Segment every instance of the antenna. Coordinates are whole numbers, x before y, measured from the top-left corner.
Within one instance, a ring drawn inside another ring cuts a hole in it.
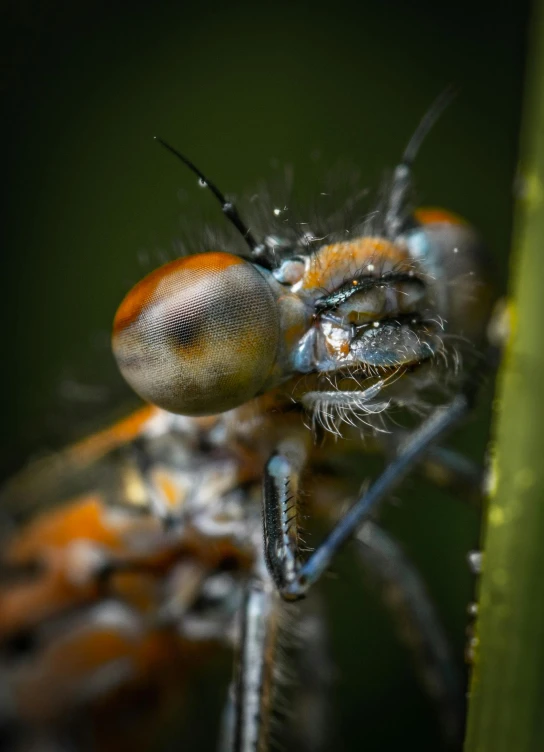
[[[262,244],[257,243],[250,230],[245,224],[239,215],[237,210],[233,203],[229,202],[215,184],[210,181],[190,160],[160,137],[154,136],[156,141],[180,160],[198,177],[202,185],[208,188],[220,203],[223,212],[227,218],[236,228],[241,234],[251,251],[260,265],[270,268],[271,266],[266,259],[261,257],[262,249]]]
[[[403,154],[401,164],[408,166],[412,166],[423,142],[440,117],[458,93],[456,88],[451,84],[436,98],[421,120],[410,140]]]
[[[416,157],[423,142],[444,111],[456,96],[458,90],[451,84],[436,98],[421,120],[405,148],[401,161],[394,170],[391,187],[389,200],[384,222],[387,238],[394,239],[399,233],[405,220],[404,211],[407,201],[407,197],[411,187],[411,170]]]

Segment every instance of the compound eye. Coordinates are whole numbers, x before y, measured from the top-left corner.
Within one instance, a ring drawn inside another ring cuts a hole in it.
[[[254,265],[234,255],[218,252],[211,252],[179,259],[167,264],[148,275],[128,293],[118,310],[114,321],[112,342],[114,354],[124,378],[142,398],[171,412],[189,415],[205,415],[224,411],[240,405],[257,395],[267,379],[275,362],[279,339],[279,312],[269,284]]]

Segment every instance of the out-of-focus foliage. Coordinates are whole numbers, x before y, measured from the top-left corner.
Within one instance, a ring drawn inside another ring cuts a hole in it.
[[[544,413],[542,397],[544,300],[542,282],[544,223],[544,3],[538,2],[532,25],[522,132],[522,150],[519,170],[513,251],[511,262],[511,293],[506,324],[510,329],[501,371],[497,400],[492,482],[484,539],[484,563],[479,602],[478,639],[472,685],[466,752],[536,752],[544,748],[544,726],[542,719],[544,672],[544,600],[541,596],[544,565],[544,466],[541,458],[544,441]]]

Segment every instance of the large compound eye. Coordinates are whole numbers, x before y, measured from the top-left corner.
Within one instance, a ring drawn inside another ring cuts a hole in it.
[[[147,276],[130,291],[117,311],[113,328],[113,350],[123,376],[142,398],[172,412],[188,415],[206,415],[231,409],[254,397],[264,385],[275,362],[279,339],[279,312],[269,284],[254,265],[236,256],[219,252],[210,252],[180,259],[167,264]]]

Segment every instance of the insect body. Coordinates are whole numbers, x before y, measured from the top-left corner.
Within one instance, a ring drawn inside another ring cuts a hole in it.
[[[294,233],[255,240],[231,203],[182,155],[177,155],[206,182],[250,248],[246,257],[218,250],[177,259],[152,273],[127,294],[115,317],[112,348],[124,377],[142,398],[156,407],[63,453],[59,465],[92,469],[71,511],[50,513],[18,534],[6,549],[3,634],[9,660],[10,723],[27,740],[37,733],[70,735],[61,717],[66,701],[74,718],[103,713],[112,697],[126,697],[141,680],[171,690],[174,672],[161,684],[165,644],[178,661],[179,689],[200,645],[211,640],[237,644],[237,666],[221,739],[226,750],[266,750],[277,677],[274,668],[282,613],[309,593],[346,540],[355,537],[362,558],[386,587],[395,590],[397,610],[413,626],[411,644],[424,666],[425,679],[439,710],[447,743],[456,747],[462,725],[457,706],[460,688],[454,680],[447,645],[419,580],[388,535],[367,518],[379,503],[469,409],[472,389],[466,365],[479,352],[491,301],[477,235],[463,220],[440,210],[409,210],[411,145],[395,174],[386,199],[375,216],[350,228],[350,234],[309,240]],[[369,434],[379,442],[386,415],[405,408],[422,416],[419,429],[406,440],[390,426],[384,440],[394,457],[379,478],[340,519],[338,501],[357,494],[361,478],[340,476],[334,465],[349,449],[356,454]],[[325,741],[307,742],[322,719],[327,679],[317,678],[321,657],[313,659],[314,678],[300,692],[313,708],[308,725],[300,724],[297,748],[326,749]],[[332,532],[310,556],[304,554],[300,538],[299,496],[306,495],[310,511],[327,519]],[[58,688],[45,711],[30,698],[38,681]],[[126,629],[133,637],[130,648],[95,649],[104,626],[109,636],[126,643]],[[14,646],[26,640],[33,668],[13,660]],[[78,648],[91,659],[78,669],[72,657]],[[63,677],[52,663],[55,652],[67,665]],[[319,652],[320,640],[307,638],[306,650]],[[25,498],[24,478],[11,486]]]

